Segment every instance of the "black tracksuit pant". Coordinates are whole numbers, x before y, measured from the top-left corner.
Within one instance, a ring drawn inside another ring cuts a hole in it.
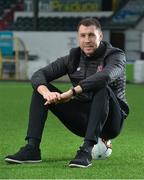
[[[111,139],[115,137],[120,133],[123,122],[120,106],[113,92],[109,87],[105,87],[94,93],[93,98],[91,102],[81,102],[75,99],[72,99],[68,102],[64,103],[60,103],[56,105],[49,105],[45,106],[44,103],[45,101],[42,96],[38,92],[34,90],[30,107],[29,120],[27,135],[26,139],[31,138],[36,138],[41,140],[45,122],[47,118],[48,110],[52,111],[69,130],[75,134],[79,136],[83,137],[87,140],[94,141],[96,144],[98,136],[105,139]],[[50,84],[48,86],[49,90],[54,91],[60,91],[55,87]]]

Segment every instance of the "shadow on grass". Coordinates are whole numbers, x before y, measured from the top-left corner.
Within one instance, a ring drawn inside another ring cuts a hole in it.
[[[71,159],[71,157],[62,157],[60,158],[53,158],[43,159],[43,161],[41,162],[48,163],[59,162],[66,161],[70,161]]]
[[[42,169],[47,168],[59,168],[68,167],[69,161],[70,163],[71,158],[67,157],[68,158],[63,157],[65,158],[61,157],[63,158],[55,158],[43,159],[42,162],[36,163],[24,163],[20,164],[12,163],[8,163],[4,161],[2,165],[1,164],[1,169],[5,170],[4,169],[6,168],[8,169],[23,168],[44,168]]]

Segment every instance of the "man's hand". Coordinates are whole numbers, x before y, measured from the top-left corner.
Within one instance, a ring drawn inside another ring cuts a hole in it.
[[[48,92],[44,94],[43,93],[43,98],[47,101],[43,104],[46,105],[50,104],[54,103],[54,104],[58,103],[61,99],[61,94],[57,92]]]
[[[40,85],[37,89],[37,90],[43,97],[43,98],[47,101],[43,104],[46,105],[54,103],[58,103],[61,99],[61,94],[58,92],[53,92],[49,91],[47,87],[44,85]]]
[[[44,104],[45,105],[51,104],[54,103],[54,104],[67,102],[71,99],[73,95],[73,91],[71,89],[65,92],[60,94],[59,92],[53,92],[49,91],[47,87],[44,85],[40,85],[37,89],[37,90],[43,97],[46,101]],[[79,93],[83,92],[82,91],[82,89],[79,85],[74,88],[76,92],[76,94]]]

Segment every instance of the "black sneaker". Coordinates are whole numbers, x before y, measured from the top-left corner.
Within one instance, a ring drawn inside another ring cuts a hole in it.
[[[74,159],[70,161],[69,166],[70,167],[78,167],[85,168],[90,166],[93,164],[91,163],[92,159],[91,152],[88,151],[82,147],[80,147],[80,150],[78,150],[76,155]]]
[[[27,145],[21,148],[16,154],[12,155],[8,155],[5,159],[6,162],[11,163],[21,164],[24,163],[35,163],[43,161],[41,160],[41,156],[40,149],[36,148],[34,148],[31,146],[27,144]]]

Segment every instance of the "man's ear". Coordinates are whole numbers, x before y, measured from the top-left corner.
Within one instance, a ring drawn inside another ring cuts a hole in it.
[[[103,32],[101,30],[100,35],[100,42],[103,38]]]

